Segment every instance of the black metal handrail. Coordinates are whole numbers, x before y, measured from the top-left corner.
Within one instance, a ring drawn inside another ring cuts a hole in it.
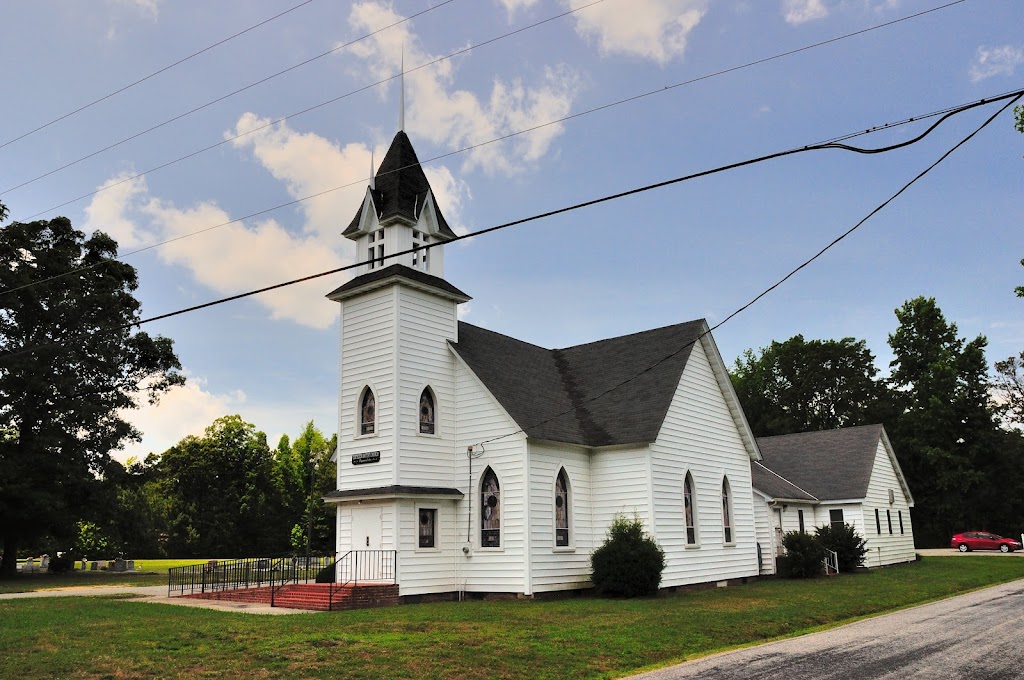
[[[168,596],[181,595],[268,586],[285,582],[297,583],[301,580],[307,582],[314,580],[319,572],[333,562],[333,557],[315,557],[270,556],[211,561],[168,569]]]
[[[397,551],[391,550],[353,550],[338,558],[335,563],[335,576],[329,590],[329,610],[333,610],[334,595],[347,586],[358,586],[359,582],[390,585],[397,583]]]

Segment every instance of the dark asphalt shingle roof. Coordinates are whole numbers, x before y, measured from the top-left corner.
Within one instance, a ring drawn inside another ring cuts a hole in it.
[[[459,342],[451,345],[514,420],[530,437],[589,446],[602,446],[655,441],[690,355],[691,347],[706,327],[702,319],[558,350],[549,350],[463,322],[459,323]],[[603,393],[625,381],[629,381],[608,393]]]
[[[757,444],[761,452],[763,465],[823,501],[862,498],[866,496],[877,449],[883,430],[880,424],[759,438]]]
[[[352,279],[327,295],[327,297],[333,299],[344,294],[374,283],[394,277],[400,277],[424,286],[430,287],[454,297],[470,300],[470,297],[444,279],[401,264],[395,264],[390,266],[363,274]]]
[[[780,476],[757,461],[752,461],[751,466],[752,484],[753,488],[766,494],[774,499],[801,500],[812,502],[817,502],[816,498]]]
[[[384,222],[397,215],[417,222],[431,187],[408,137],[404,131],[398,131],[375,176],[374,187],[370,193],[379,221]],[[438,237],[445,241],[456,236],[449,226],[435,201],[435,207],[438,224]],[[357,232],[363,207],[361,204],[354,217],[342,234],[347,237]]]

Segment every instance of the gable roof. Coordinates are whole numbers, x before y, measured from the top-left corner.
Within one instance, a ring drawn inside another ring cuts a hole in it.
[[[866,496],[879,442],[884,432],[882,425],[868,425],[831,430],[758,438],[757,442],[764,466],[822,501],[830,500],[860,499]]]
[[[431,189],[429,183],[408,137],[404,131],[398,131],[375,175],[373,188],[368,191],[380,223],[396,217],[404,218],[414,223],[418,220]],[[438,237],[443,240],[455,238],[456,234],[452,231],[435,202],[434,208],[438,226]],[[358,233],[364,204],[362,204],[342,235],[348,237]]]
[[[463,322],[459,323],[459,342],[449,344],[529,437],[594,447],[655,441],[670,405],[694,344],[707,327],[703,319],[557,350],[550,350]]]
[[[757,461],[751,461],[751,470],[752,484],[753,488],[777,500],[784,500],[805,501],[817,504],[818,499],[774,472]]]

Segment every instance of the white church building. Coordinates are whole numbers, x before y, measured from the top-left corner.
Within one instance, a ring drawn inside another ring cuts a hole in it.
[[[457,307],[471,298],[445,279],[442,247],[426,248],[455,238],[439,208],[407,135],[400,130],[375,175],[358,212],[342,234],[356,242],[362,266],[356,277],[327,295],[341,306],[337,489],[324,498],[337,507],[337,553],[390,554],[400,595],[487,593],[533,594],[589,587],[591,551],[600,546],[616,513],[640,517],[667,555],[662,588],[756,577],[772,551],[757,544],[754,500],[750,464],[761,457],[706,323],[699,320],[553,351],[457,320]]]

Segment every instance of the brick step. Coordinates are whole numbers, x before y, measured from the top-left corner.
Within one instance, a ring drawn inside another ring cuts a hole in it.
[[[331,592],[332,584],[289,584],[282,586],[277,586],[274,595],[274,605],[280,607],[325,611],[331,608],[338,610],[365,608],[399,604],[398,585],[349,585],[334,590],[332,606]],[[248,589],[228,590],[194,594],[185,596],[199,599],[231,601],[264,604],[269,604],[271,596],[269,587],[257,587]]]

